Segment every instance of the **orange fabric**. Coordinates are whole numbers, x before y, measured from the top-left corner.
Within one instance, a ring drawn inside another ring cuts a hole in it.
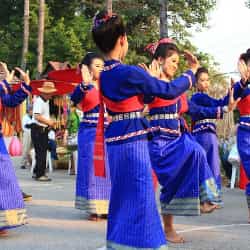
[[[84,98],[83,99],[80,104],[83,112],[87,112],[91,110],[97,106],[100,102],[100,98],[98,90],[95,88],[90,89],[92,90],[87,91]]]

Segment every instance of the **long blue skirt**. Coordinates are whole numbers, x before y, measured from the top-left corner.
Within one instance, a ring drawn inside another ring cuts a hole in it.
[[[167,249],[165,236],[162,227],[155,200],[155,194],[153,188],[151,163],[149,158],[148,141],[144,139],[136,141],[110,145],[107,146],[112,186],[108,219],[107,238],[107,250],[145,250],[163,250]]]
[[[161,193],[160,197],[162,214],[181,215],[193,216],[194,215],[200,215],[200,203],[208,201],[213,202],[218,202],[219,196],[216,184],[211,171],[207,162],[205,152],[199,144],[195,140],[193,136],[188,133],[184,133],[178,138],[165,135],[155,136],[149,144],[151,161],[161,187]]]
[[[244,169],[249,181],[246,187],[246,193],[248,206],[250,209],[250,129],[240,126],[238,127],[237,136],[237,141],[238,151],[243,165]]]
[[[98,177],[94,175],[93,160],[96,131],[96,127],[88,127],[81,122],[78,134],[78,162],[76,182],[76,195],[75,206],[77,209],[84,210],[88,214],[107,215],[108,213],[109,201],[111,189],[111,184],[109,171],[108,160],[106,163],[106,177]]]
[[[2,136],[0,134],[0,230],[12,228],[23,225],[26,223],[27,218],[22,195],[20,188],[18,184],[13,165],[11,160],[6,149]]]
[[[203,131],[205,132],[199,132],[194,134],[194,136],[196,140],[202,147],[205,151],[208,164],[213,174],[214,179],[215,179],[220,197],[222,194],[222,188],[221,181],[220,166],[219,151],[218,140],[217,136],[215,133],[211,132]]]

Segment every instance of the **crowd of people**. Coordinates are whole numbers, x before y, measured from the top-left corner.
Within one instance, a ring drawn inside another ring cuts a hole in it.
[[[237,136],[237,144],[241,160],[248,178],[250,180],[250,92],[248,85],[250,78],[250,50],[240,55],[238,66],[241,79],[229,88],[227,95],[221,99],[214,99],[207,94],[209,87],[209,71],[201,66],[196,57],[189,50],[184,53],[189,69],[178,77],[174,78],[179,66],[180,52],[174,41],[167,37],[146,47],[152,57],[152,63],[148,66],[142,63],[138,66],[122,64],[128,51],[126,28],[121,16],[102,11],[95,16],[92,32],[94,42],[103,55],[89,52],[78,66],[83,80],[75,89],[71,96],[72,106],[80,109],[83,113],[78,130],[79,120],[75,119],[74,109],[70,121],[75,129],[68,129],[65,136],[78,134],[78,153],[76,185],[75,207],[85,211],[91,220],[96,221],[107,218],[107,242],[106,246],[108,250],[137,249],[167,250],[167,241],[174,243],[185,243],[184,237],[176,232],[174,225],[174,216],[194,216],[213,212],[223,206],[218,143],[215,121],[223,118],[224,114],[236,108],[241,112]],[[24,151],[22,166],[28,166],[29,160],[26,156],[30,143],[26,134],[30,133],[35,148],[36,162],[34,177],[37,181],[47,182],[51,180],[46,174],[46,154],[48,146],[48,131],[55,126],[49,114],[49,100],[57,90],[53,82],[45,82],[33,104],[31,115],[29,106],[24,129],[24,139],[27,143],[27,147]],[[0,235],[6,235],[7,229],[25,224],[26,216],[22,195],[15,176],[11,160],[0,135],[0,217],[3,222],[0,226]],[[1,105],[17,106],[33,91],[29,85],[30,80],[28,75],[19,68],[23,81],[20,89],[14,94],[9,93],[9,83],[14,74],[8,71],[6,64],[1,63],[7,77],[0,85]],[[163,225],[156,205],[154,183],[155,175],[160,185],[160,202]],[[248,222],[250,223],[250,182],[246,189],[246,196],[249,212]],[[192,129],[189,129],[183,117],[184,113],[192,118]],[[197,91],[188,100],[186,92],[194,86]],[[145,106],[149,113],[148,117],[144,117]]]

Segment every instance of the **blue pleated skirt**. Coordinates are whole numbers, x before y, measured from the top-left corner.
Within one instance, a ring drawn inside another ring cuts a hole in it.
[[[200,131],[202,132],[195,133],[194,136],[196,140],[202,147],[205,151],[208,164],[213,174],[213,176],[216,182],[219,194],[222,196],[221,173],[220,175],[220,165],[219,152],[218,139],[216,134],[212,132],[204,131]]]
[[[119,144],[107,145],[112,186],[108,219],[107,238],[107,250],[134,250],[138,249],[143,250],[163,250],[167,249],[165,236],[162,227],[155,200],[155,194],[153,188],[151,163],[149,158],[148,141],[145,139]]]
[[[238,151],[243,165],[244,169],[249,181],[246,187],[246,193],[248,205],[249,209],[250,207],[250,128],[242,127],[244,126],[240,126],[238,127],[237,136],[237,141]]]
[[[23,225],[26,223],[27,218],[22,195],[20,188],[18,184],[13,165],[11,160],[6,149],[2,136],[0,134],[0,230],[12,228]]]
[[[81,123],[78,133],[78,162],[76,182],[76,195],[75,206],[77,209],[84,210],[87,214],[91,214],[104,215],[108,214],[109,201],[111,189],[111,185],[108,161],[106,163],[106,177],[99,177],[94,175],[93,160],[94,151],[94,147],[96,132],[96,127],[91,127],[87,126],[83,123]]]
[[[151,161],[161,187],[161,193],[160,198],[162,213],[164,214],[181,215],[191,216],[196,215],[200,215],[200,203],[208,201],[213,202],[218,202],[219,196],[216,184],[211,171],[207,162],[205,152],[199,144],[197,143],[192,135],[188,133],[184,133],[179,137],[175,137],[164,135],[155,136],[149,143]]]

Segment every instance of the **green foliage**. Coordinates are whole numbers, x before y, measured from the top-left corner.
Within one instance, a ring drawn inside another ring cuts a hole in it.
[[[105,8],[105,1],[101,0],[74,0],[70,1],[64,0],[46,0],[46,16],[44,50],[44,66],[49,60],[58,61],[68,61],[72,64],[76,64],[84,56],[87,51],[92,51],[96,49],[91,37],[91,27],[94,14],[99,10]],[[160,6],[158,0],[113,0],[113,10],[123,16],[127,26],[127,31],[129,42],[129,53],[126,59],[126,63],[135,64],[142,62],[150,62],[150,56],[144,52],[144,48],[147,44],[158,40],[159,36],[159,20]],[[188,48],[189,50],[197,52],[206,66],[215,65],[212,59],[206,54],[200,53],[192,46],[188,40],[189,33],[187,28],[191,26],[203,27],[206,25],[208,15],[215,5],[216,0],[198,0],[194,1],[174,0],[168,0],[168,22],[170,33],[178,42],[181,49]],[[20,64],[21,56],[23,33],[23,1],[19,0],[0,0],[1,7],[0,10],[0,60],[6,61],[11,67]],[[30,27],[29,50],[27,57],[28,62],[27,67],[31,70],[33,77],[36,73],[38,18],[38,0],[30,0]],[[185,62],[181,60],[181,72],[185,67]]]

